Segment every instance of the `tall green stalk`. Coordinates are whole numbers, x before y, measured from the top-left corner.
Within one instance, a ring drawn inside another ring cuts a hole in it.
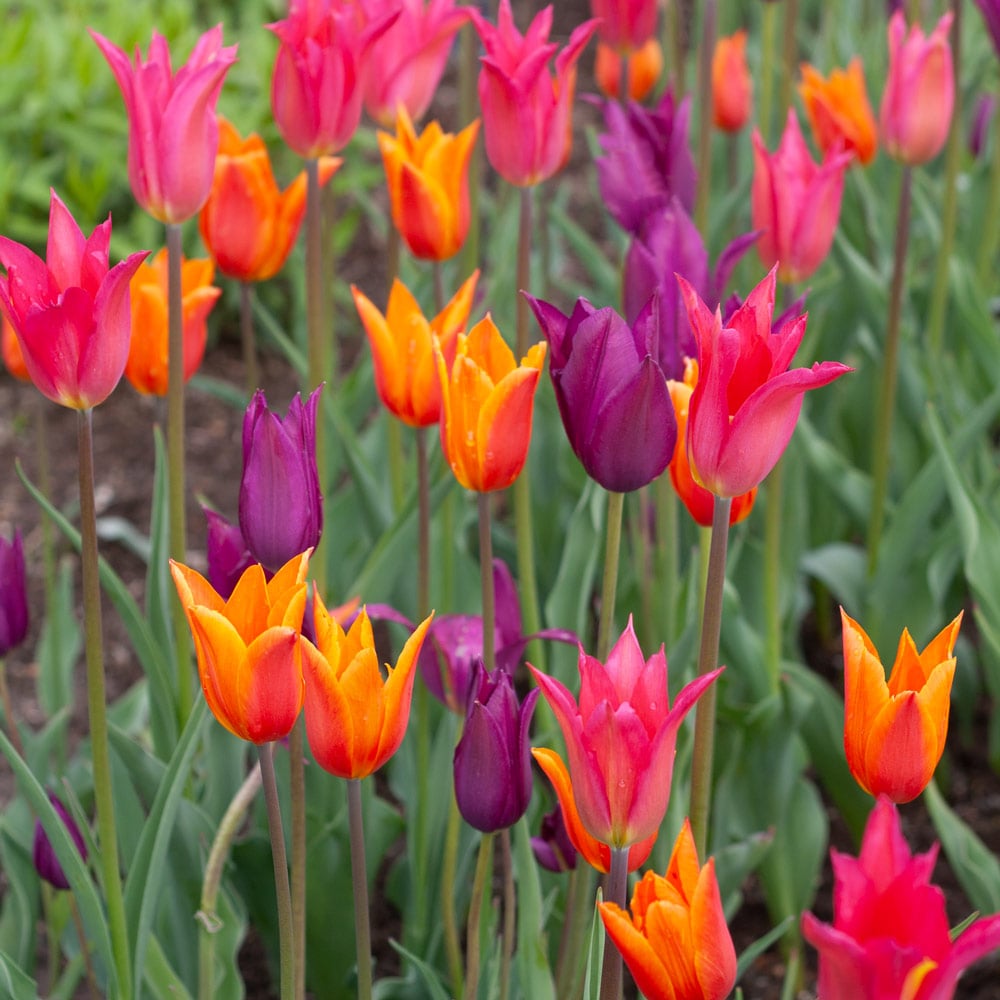
[[[322,217],[321,189],[318,158],[306,160],[307,195],[306,200],[306,263],[307,357],[308,372],[306,388],[311,391],[327,378],[331,370],[330,347],[331,341],[324,320]]]
[[[798,0],[785,0],[785,13],[782,68],[781,83],[779,95],[779,129],[783,127],[784,119],[792,102],[792,92],[793,84],[798,68],[797,44],[796,39],[796,25],[798,13]]]
[[[1000,127],[994,125],[993,150],[986,207],[982,216],[983,228],[978,252],[977,265],[981,288],[985,290],[991,289],[997,261],[997,251],[1000,244],[1000,227],[995,223],[1000,216]]]
[[[455,881],[461,825],[461,818],[454,792],[452,787],[450,798],[442,863],[441,906],[445,952],[450,976],[452,993],[456,998],[464,994],[464,984],[462,957],[455,907]]]
[[[131,977],[131,960],[121,881],[108,740],[107,701],[104,669],[101,600],[97,538],[93,452],[92,409],[78,410],[79,489],[80,495],[82,587],[84,619],[87,691],[94,792],[98,823],[99,854],[119,1000],[131,1000],[133,989]]]
[[[776,1],[763,3],[762,12],[761,41],[761,60],[759,72],[760,90],[758,119],[761,133],[764,137],[766,143],[770,143],[772,133],[771,129],[774,88],[774,68],[777,63],[775,52],[775,41],[778,13],[780,3]]]
[[[500,982],[500,1000],[509,1000],[511,971],[516,931],[516,895],[510,839],[510,828],[504,828],[499,833],[499,838],[503,888],[503,937]]]
[[[252,397],[258,387],[260,389],[260,379],[255,338],[253,318],[253,284],[248,281],[241,281],[239,285],[240,291],[240,315],[241,347],[245,381],[248,397]]]
[[[619,565],[623,513],[625,494],[618,492],[608,491],[608,500],[606,514],[606,542],[597,647],[597,658],[603,662],[607,657],[611,644],[611,635],[614,622],[614,613]]]
[[[605,940],[603,957],[602,976],[600,988],[600,1000],[621,1000],[623,984],[622,956],[609,934]],[[624,909],[626,905],[626,898],[629,848],[611,848],[610,870],[607,883],[607,901],[612,902]]]
[[[479,41],[477,32],[471,23],[466,23],[460,31],[459,38],[458,86],[459,122],[463,127],[471,122],[478,112],[477,81]],[[469,274],[479,266],[480,218],[479,208],[481,197],[482,175],[482,156],[479,142],[472,149],[468,170],[469,184],[469,228],[461,253],[461,274]]]
[[[360,779],[347,781],[347,793],[355,924],[358,973],[358,1000],[372,1000],[372,966],[370,921],[367,880],[366,856]]]
[[[765,621],[765,663],[770,691],[775,694],[779,690],[782,652],[781,575],[781,555],[783,531],[785,527],[783,515],[784,477],[784,458],[777,462],[766,482],[766,512],[764,530],[763,576],[763,597]]]
[[[294,947],[295,993],[296,1000],[305,1000],[307,886],[307,844],[304,731],[305,720],[302,714],[293,727],[289,735],[288,749],[290,762],[289,775],[291,834],[291,881],[290,885]]]
[[[702,34],[698,63],[698,100],[699,116],[697,150],[698,183],[697,187],[694,222],[701,233],[707,234],[709,194],[711,183],[711,159],[712,103],[711,70],[716,31],[716,0],[704,0]]]
[[[701,639],[697,672],[700,677],[715,669],[718,663],[731,503],[731,498],[714,497],[714,502],[707,576],[701,626]],[[698,856],[702,858],[706,857],[711,793],[716,707],[716,684],[710,684],[697,701],[693,748],[689,815]]]
[[[483,632],[483,657],[485,669],[491,674],[495,668],[495,601],[491,529],[490,493],[478,493],[479,552],[481,576]]]
[[[484,833],[481,837],[470,901],[466,940],[466,967],[463,1000],[476,1000],[478,993],[480,969],[480,919],[488,883],[487,876],[492,858],[495,833]]]

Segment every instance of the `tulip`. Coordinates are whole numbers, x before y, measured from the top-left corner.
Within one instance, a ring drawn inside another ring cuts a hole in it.
[[[834,69],[827,80],[811,65],[803,64],[800,92],[816,143],[825,157],[844,149],[853,153],[863,165],[869,163],[875,155],[877,144],[877,130],[866,90],[862,64],[860,58],[853,58],[846,70]]]
[[[561,806],[556,808],[542,817],[539,835],[530,839],[532,850],[539,865],[549,871],[557,873],[575,869],[578,853],[569,836],[563,818]]]
[[[676,106],[672,92],[668,89],[655,109],[650,110],[633,103],[623,106],[615,100],[602,103],[606,131],[597,137],[604,154],[595,160],[601,197],[609,213],[628,232],[636,235],[651,215],[667,207],[674,195],[688,214],[693,210],[696,184],[696,172],[689,144],[690,99],[685,97]]]
[[[0,535],[0,660],[23,642],[27,634],[29,623],[27,587],[22,537],[20,531],[15,530],[10,540]]]
[[[309,550],[289,560],[268,582],[262,567],[254,563],[243,573],[229,598],[224,600],[201,574],[171,559],[171,573],[193,635],[200,680],[207,704],[221,725],[240,738],[259,745],[286,737],[296,723],[303,703],[302,662],[305,643],[300,634],[307,589],[306,578]]]
[[[247,548],[239,526],[232,524],[215,511],[203,506],[203,510],[206,520],[206,544],[207,580],[214,590],[225,600],[230,597],[241,576],[255,561]]]
[[[590,6],[593,17],[599,20],[597,28],[601,41],[606,45],[621,52],[640,49],[654,34],[656,30],[659,6],[657,0],[591,0]]]
[[[33,864],[37,874],[56,889],[65,890],[70,889],[70,884],[48,836],[39,820],[36,820],[34,829],[32,855]],[[65,827],[82,859],[86,861],[88,852],[85,840],[75,820],[55,793],[49,792],[47,797]]]
[[[0,313],[0,355],[7,370],[16,378],[22,381],[30,381],[30,376],[27,369],[14,328],[4,315]]]
[[[688,282],[678,278],[698,345],[699,377],[689,404],[687,448],[694,480],[718,497],[735,497],[757,487],[776,464],[793,434],[805,392],[825,385],[853,369],[838,362],[815,363],[811,368],[788,369],[806,329],[806,315],[785,323],[779,333],[771,330],[777,274],[773,268],[724,326],[719,310],[713,315]]]
[[[288,17],[267,27],[279,37],[280,43],[272,75],[271,105],[277,127],[287,145],[302,158],[311,159],[338,152],[350,141],[360,121],[363,90],[373,43],[390,27],[396,17],[395,13],[363,25],[357,8],[340,0],[291,0]]]
[[[565,429],[571,445],[589,475],[607,490],[624,494],[648,484],[665,470],[674,448],[676,426],[664,376],[658,361],[659,313],[652,300],[631,328],[612,308],[597,309],[581,297],[569,317],[547,302],[525,295],[551,348],[550,374]]]
[[[166,249],[161,249],[149,264],[142,263],[132,278],[130,287],[132,327],[133,331],[125,371],[126,378],[141,394],[166,395],[168,384],[168,270]],[[214,274],[214,266],[209,258],[187,259],[182,258],[183,377],[186,383],[202,363],[207,339],[207,318],[222,291],[211,284]]]
[[[696,678],[680,691],[671,710],[667,686],[667,663],[663,648],[644,662],[631,619],[604,664],[580,650],[581,695],[578,703],[562,683],[529,666],[562,730],[567,747],[572,788],[583,826],[593,837],[615,849],[623,849],[654,834],[662,821],[669,797],[677,733],[684,717],[704,690],[721,673],[721,668]]]
[[[355,286],[351,288],[355,304],[371,345],[377,393],[387,409],[410,427],[429,426],[439,421],[441,408],[441,391],[433,345],[436,337],[447,367],[453,363],[458,333],[465,328],[471,308],[479,274],[478,270],[468,278],[441,312],[430,321],[425,319],[416,300],[406,286],[398,278],[393,281],[385,316]]]
[[[470,8],[470,15],[486,51],[483,57],[478,88],[483,115],[487,156],[494,169],[512,185],[531,186],[557,173],[568,161],[572,139],[571,111],[576,79],[576,62],[597,26],[596,20],[586,21],[573,31],[567,45],[556,55],[554,79],[548,71],[548,62],[557,52],[557,44],[547,42],[552,23],[552,5],[538,12],[524,36],[515,27],[509,0],[501,0],[498,13],[498,26],[493,26],[474,8]]]
[[[364,778],[377,770],[396,752],[404,737],[409,715],[416,663],[432,616],[424,620],[406,641],[395,668],[387,667],[388,675],[385,681],[380,673],[372,629],[366,610],[362,609],[346,633],[318,599],[314,602],[315,644],[304,641],[305,710],[307,737],[317,763],[330,773],[348,779]]]
[[[439,261],[452,257],[464,243],[470,223],[468,167],[479,126],[478,118],[456,135],[444,132],[436,121],[431,122],[418,137],[406,109],[401,106],[397,117],[395,138],[384,132],[378,132],[378,143],[382,154],[390,196],[393,222],[414,257]]]
[[[316,417],[321,385],[310,396],[305,405],[298,394],[292,400],[284,421],[268,409],[264,392],[257,390],[246,412],[243,425],[243,467],[239,497],[239,524],[247,547],[257,561],[270,571],[281,565],[295,554],[318,544],[323,524],[323,507],[316,462]]]
[[[721,130],[734,133],[740,131],[750,118],[752,107],[752,81],[746,59],[747,32],[740,29],[731,36],[721,37],[717,40],[712,61],[712,112],[714,125]]]
[[[723,1000],[730,995],[737,976],[736,954],[726,922],[712,857],[700,868],[690,822],[686,820],[674,846],[665,876],[647,870],[633,892],[630,914],[611,902],[598,904],[605,929],[621,953],[640,991],[649,1000]],[[858,998],[872,994],[857,993]]]
[[[760,258],[768,268],[778,264],[780,280],[789,283],[799,282],[812,274],[829,252],[839,217],[845,170],[853,158],[849,152],[831,152],[819,166],[812,159],[802,136],[795,111],[790,108],[785,129],[775,154],[768,153],[758,130],[753,131],[754,171],[751,192],[751,215],[754,228],[763,230],[757,245]]]
[[[619,99],[622,73],[621,62],[623,58],[627,61],[627,76],[628,98],[633,101],[643,101],[652,90],[661,75],[663,67],[662,49],[656,38],[650,38],[641,47],[623,54],[604,42],[598,42],[594,73],[598,85],[603,94],[612,99]]]
[[[129,281],[144,259],[147,252],[136,253],[109,269],[110,217],[86,238],[54,190],[51,194],[48,241],[45,262],[26,247],[0,236],[0,264],[7,270],[6,278],[0,278],[0,307],[14,329],[30,379],[44,396],[63,406],[83,410],[101,403],[113,390],[123,374],[129,349],[130,328]]]
[[[216,106],[226,73],[236,58],[236,46],[223,47],[221,24],[202,35],[186,63],[174,74],[166,38],[154,32],[146,60],[137,48],[133,65],[124,51],[95,31],[89,31],[108,62],[121,90],[129,122],[128,175],[134,198],[152,216],[163,223],[179,223],[198,213],[208,196],[212,183],[218,138]]]
[[[467,11],[455,6],[452,0],[362,0],[360,4],[369,22],[376,22],[379,18],[398,11],[398,18],[372,45],[369,71],[363,84],[364,105],[370,116],[384,128],[395,123],[398,108],[403,107],[411,120],[420,121],[430,105],[446,65],[455,34],[468,18]]]
[[[519,705],[511,674],[499,667],[489,673],[479,664],[473,686],[474,694],[468,706],[463,731],[454,753],[454,775],[456,801],[463,820],[484,834],[511,827],[525,814],[531,797],[532,783],[529,729],[539,691],[533,689]]]
[[[220,137],[211,191],[199,215],[199,230],[204,242],[220,271],[229,277],[246,282],[262,281],[273,277],[283,266],[296,240],[305,211],[306,177],[303,171],[283,193],[277,186],[266,147],[258,134],[252,133],[244,140],[227,120],[219,118]],[[340,159],[324,156],[319,163],[319,183],[323,186],[340,166]]]
[[[688,455],[686,437],[690,400],[698,380],[698,364],[692,359],[688,359],[683,381],[670,380],[667,384],[677,423],[677,439],[669,466],[671,481],[676,492],[695,521],[703,527],[711,527],[713,523],[714,495],[697,483],[693,477]],[[752,510],[757,491],[756,486],[749,491],[734,498],[730,508],[729,524],[734,525],[745,519]]]
[[[500,490],[509,487],[521,472],[528,453],[535,391],[545,359],[546,344],[534,344],[519,365],[488,314],[466,335],[458,334],[454,363],[448,368],[442,350],[435,346],[442,401],[440,432],[442,447],[453,473],[463,487],[480,492]]]
[[[909,166],[927,162],[940,152],[948,135],[955,99],[955,83],[948,35],[953,15],[949,11],[940,20],[930,36],[926,37],[918,25],[911,26],[908,33],[904,13],[898,10],[890,20],[888,29],[889,67],[880,110],[880,131],[888,154]]]
[[[977,159],[982,155],[987,146],[990,128],[996,114],[997,98],[991,94],[984,93],[977,99],[973,116],[973,120],[969,135],[968,146],[970,154]]]
[[[1000,57],[1000,2],[996,0],[974,0],[981,13],[986,27],[999,59]]]
[[[803,936],[820,951],[818,994],[825,1000],[856,1000],[860,998],[904,998],[908,1000],[951,1000],[962,971],[1000,945],[1000,915],[971,921],[953,940],[943,892],[930,881],[939,846],[936,842],[926,854],[912,855],[902,833],[898,811],[887,797],[880,796],[869,818],[857,859],[831,850],[834,878],[833,925],[821,922],[809,912],[802,915]]]
[[[961,613],[919,653],[908,631],[904,629],[888,683],[878,654],[865,631],[842,611],[845,693],[844,743],[848,763],[855,780],[872,796],[885,795],[897,804],[911,801],[926,788],[943,753],[947,734],[951,690],[956,662],[953,652],[962,617]]]

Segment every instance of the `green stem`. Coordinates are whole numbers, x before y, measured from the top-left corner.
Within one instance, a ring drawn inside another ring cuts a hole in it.
[[[579,860],[569,876],[564,922],[556,971],[556,996],[560,998],[575,998],[579,996],[585,965],[586,948],[584,942],[593,918],[594,883],[595,873],[591,867]]]
[[[196,915],[199,925],[199,1000],[211,1000],[215,996],[214,963],[215,936],[222,926],[216,907],[225,862],[234,838],[251,804],[261,787],[262,777],[259,765],[255,765],[234,796],[220,822],[207,859],[202,886],[200,909]]]
[[[460,31],[460,50],[458,67],[459,77],[458,87],[459,121],[463,127],[471,122],[478,113],[477,79],[479,70],[479,40],[475,29],[471,23],[466,23]],[[470,224],[464,245],[461,252],[461,274],[469,274],[479,266],[480,208],[482,177],[481,141],[473,147],[469,164],[469,212]]]
[[[716,0],[704,0],[701,44],[698,63],[698,97],[699,117],[697,151],[698,177],[694,220],[699,231],[707,233],[709,194],[711,183],[711,153],[710,144],[712,125],[712,92],[711,69],[716,33]]]
[[[330,373],[330,361],[328,348],[331,339],[325,326],[324,315],[322,217],[322,194],[319,176],[319,164],[317,158],[306,160],[307,193],[306,204],[306,263],[307,353],[307,390],[315,389]]]
[[[702,619],[701,640],[698,664],[698,677],[717,668],[720,639],[731,499],[715,497],[714,502],[710,549]],[[711,791],[717,685],[711,684],[697,701],[693,748],[689,815],[698,856],[702,858],[706,857]]]
[[[624,502],[625,494],[618,492],[608,491],[608,499],[606,515],[606,544],[597,647],[597,658],[602,661],[606,658],[611,646],[611,634],[614,621],[614,608],[616,596]]]
[[[993,155],[990,172],[986,208],[982,217],[984,224],[978,252],[977,268],[981,287],[984,291],[992,289],[994,269],[996,265],[997,249],[1000,244],[1000,226],[995,222],[1000,216],[1000,114],[996,114],[994,118],[993,135]]]
[[[655,566],[661,595],[662,621],[664,633],[662,640],[670,647],[677,637],[679,573],[678,560],[679,521],[678,516],[678,498],[667,475],[661,475],[653,484],[656,524]]]
[[[387,429],[388,460],[390,485],[394,513],[398,514],[402,508],[404,500],[406,487],[405,482],[406,474],[401,423],[387,410],[386,417],[388,422]]]
[[[619,1000],[622,996],[623,978],[622,959],[621,954],[609,935],[605,940],[600,991],[600,1000]],[[607,882],[607,901],[612,902],[624,909],[626,905],[628,857],[629,849],[611,847],[611,864]]]
[[[500,983],[500,1000],[509,1000],[511,971],[516,931],[516,897],[510,841],[510,829],[506,828],[499,832],[500,851],[504,893],[503,926],[503,941]]]
[[[463,971],[462,956],[455,907],[455,880],[457,868],[457,859],[461,826],[461,817],[453,790],[452,791],[447,822],[443,857],[442,861],[441,906],[444,942],[453,995],[458,997],[463,995]]]
[[[5,725],[12,743],[20,756],[24,758],[24,749],[19,730],[16,723],[6,673],[5,659],[0,655],[0,705],[4,714]]]
[[[763,3],[761,34],[761,59],[759,75],[760,83],[759,115],[760,129],[766,143],[770,143],[773,98],[774,90],[774,76],[773,69],[776,64],[775,49],[775,41],[779,3],[775,2]]]
[[[295,1000],[305,1000],[307,885],[307,842],[304,732],[304,716],[299,718],[289,735],[291,839],[291,882],[290,886],[295,954]]]
[[[417,590],[417,620],[422,621],[430,612],[430,505],[429,472],[427,446],[427,428],[416,428],[417,469],[418,475],[418,567]]]
[[[796,25],[798,13],[798,0],[785,0],[784,38],[781,83],[779,102],[780,113],[779,122],[779,128],[783,128],[783,123],[792,102],[792,87],[798,68],[797,58]]]
[[[273,761],[273,743],[265,743],[258,746],[263,789],[267,810],[275,884],[279,937],[280,971],[280,1000],[293,1000],[295,987],[293,920],[287,861],[280,806]]]
[[[130,952],[118,858],[118,846],[111,774],[106,710],[107,700],[105,683],[94,481],[92,409],[78,411],[79,480],[81,525],[81,554],[87,688],[94,792],[97,815],[100,859],[119,1000],[130,1000],[132,993]]]
[[[480,916],[483,908],[487,886],[487,875],[493,855],[494,833],[484,833],[481,838],[471,895],[467,927],[465,987],[462,1000],[476,1000],[478,995],[480,964]]]
[[[347,781],[347,791],[355,922],[358,975],[358,1000],[372,1000],[372,966],[370,924],[361,787],[360,779]]]
[[[79,907],[74,896],[70,893],[69,902],[71,914],[86,972],[87,986],[87,994],[90,1000],[97,1000],[100,996],[100,990],[97,984],[96,976]]]
[[[445,307],[446,303],[444,287],[444,278],[442,265],[440,261],[434,260],[432,268],[433,287],[434,293],[435,311],[439,314]]]
[[[764,536],[763,596],[765,617],[765,666],[771,693],[777,693],[780,685],[782,642],[781,587],[781,544],[785,525],[783,520],[784,460],[780,458],[766,482],[767,497]]]
[[[252,397],[256,389],[260,387],[260,377],[258,365],[253,318],[253,284],[247,281],[240,281],[240,323],[242,356],[244,368],[245,382],[248,397]]]
[[[889,467],[897,381],[903,287],[905,273],[911,203],[912,167],[903,165],[900,189],[893,270],[891,282],[881,386],[879,395],[874,439],[872,500],[867,541],[869,575],[873,575],[877,565],[888,487]]]
[[[485,669],[492,674],[495,668],[495,602],[491,529],[490,493],[478,493],[479,551],[481,578],[483,631],[483,656]]]

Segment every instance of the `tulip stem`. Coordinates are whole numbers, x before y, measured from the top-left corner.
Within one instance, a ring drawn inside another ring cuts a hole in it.
[[[330,361],[327,348],[330,339],[324,327],[322,218],[321,193],[318,158],[311,158],[306,161],[307,194],[306,201],[306,281],[307,335],[307,390],[312,391],[326,378],[330,370]]]
[[[609,934],[605,939],[600,994],[600,1000],[618,1000],[622,997],[623,981],[622,956]],[[626,903],[629,849],[612,847],[610,852],[611,858],[610,870],[607,881],[607,901],[614,903],[624,910]]]
[[[732,499],[715,496],[714,501],[709,558],[702,617],[701,641],[698,663],[698,677],[717,668],[721,627],[730,513]],[[706,857],[711,793],[717,685],[711,684],[697,701],[693,749],[689,814],[698,857]]]
[[[774,89],[775,40],[779,3],[764,3],[762,12],[760,77],[761,83],[759,116],[760,130],[766,143],[770,142],[773,97]]]
[[[479,552],[481,576],[483,632],[483,657],[485,670],[491,674],[495,668],[495,595],[494,590],[491,527],[490,493],[478,492]]]
[[[442,312],[446,305],[443,274],[443,269],[440,261],[434,260],[432,269],[435,311],[438,314]]]
[[[995,123],[993,131],[993,155],[990,173],[986,208],[983,217],[984,225],[978,252],[978,273],[981,287],[984,293],[993,288],[992,277],[996,261],[997,248],[1000,241],[1000,226],[995,222],[1000,216],[1000,128]],[[995,121],[1000,121],[1000,112],[994,115]]]
[[[606,658],[609,650],[613,625],[619,563],[624,501],[625,495],[619,492],[609,491],[606,514],[606,543],[597,646],[597,658],[603,662]]]
[[[792,101],[792,91],[793,81],[798,67],[797,61],[796,26],[798,15],[798,0],[785,0],[785,12],[781,84],[779,100],[779,124],[784,121]]]
[[[295,987],[293,921],[291,896],[280,805],[273,761],[273,743],[264,743],[258,747],[264,795],[267,809],[275,884],[279,937],[280,971],[280,1000],[293,1000]]]
[[[782,642],[781,587],[781,541],[785,526],[783,521],[784,461],[780,458],[766,481],[767,500],[764,533],[763,597],[765,618],[765,664],[771,693],[777,693],[780,685]]]
[[[705,0],[703,9],[702,36],[698,62],[698,85],[699,126],[697,150],[698,178],[694,218],[698,231],[707,234],[709,192],[711,184],[711,153],[710,144],[712,124],[712,75],[711,70],[716,31],[716,0]]]
[[[347,792],[355,921],[358,986],[358,1000],[371,1000],[372,990],[371,938],[362,804],[360,779],[352,779],[347,781]]]
[[[218,826],[205,867],[200,906],[196,918],[199,923],[199,1000],[211,1000],[215,996],[214,963],[215,934],[223,927],[216,911],[216,906],[224,865],[236,833],[245,816],[248,809],[261,787],[262,779],[260,766],[256,763],[230,803]]]
[[[7,682],[6,668],[4,658],[0,655],[0,703],[4,715],[5,725],[12,743],[20,756],[24,758],[24,749],[19,730],[16,724],[9,688]]]
[[[888,485],[890,451],[894,417],[898,362],[903,285],[905,273],[911,203],[912,167],[904,164],[902,171],[897,221],[893,270],[890,291],[881,384],[876,417],[872,474],[873,486],[867,542],[869,576],[873,575],[877,565]]]
[[[487,884],[487,875],[493,855],[494,833],[484,833],[481,838],[471,895],[467,927],[465,987],[462,1000],[476,1000],[478,995],[480,956],[480,917],[484,903]]]
[[[577,998],[580,994],[581,979],[585,968],[585,954],[584,939],[593,918],[594,881],[594,869],[578,860],[576,866],[570,874],[566,900],[564,924],[556,973],[556,996],[560,998]]]
[[[240,323],[242,354],[246,387],[248,399],[252,397],[256,389],[260,387],[260,378],[258,366],[253,317],[253,299],[254,295],[252,282],[247,281],[240,281]]]
[[[677,638],[677,584],[679,576],[677,555],[679,526],[677,496],[667,475],[662,475],[653,482],[654,501],[656,516],[656,546],[655,550],[656,570],[662,593],[663,630],[665,634],[661,638],[669,647]]]
[[[87,995],[93,1000],[98,1000],[100,993],[84,927],[81,914],[75,897],[71,892],[69,901],[71,916],[77,936],[86,971],[87,987]]]
[[[478,104],[476,83],[478,74],[479,37],[473,24],[467,22],[459,31],[458,92],[458,115],[460,124],[464,127],[470,123],[477,114]],[[480,206],[482,179],[482,157],[477,142],[473,147],[469,160],[469,216],[470,222],[465,242],[461,252],[461,273],[468,274],[479,266]]]
[[[454,792],[452,790],[447,821],[442,868],[442,883],[441,887],[443,932],[445,948],[452,986],[452,994],[456,997],[463,996],[463,970],[461,948],[455,911],[455,880],[461,823],[461,817]]]
[[[80,493],[82,587],[85,636],[85,652],[94,793],[97,814],[99,851],[119,1000],[130,1000],[132,993],[130,952],[118,858],[118,847],[110,764],[102,631],[102,620],[97,537],[93,453],[92,409],[78,410],[79,489]]]
[[[500,984],[500,1000],[508,1000],[510,989],[510,978],[516,930],[516,897],[510,841],[510,828],[505,828],[499,832],[500,851],[504,894],[503,917],[503,939]]]
[[[182,290],[182,229],[179,223],[166,223],[166,234],[168,278],[168,377],[167,400],[167,443],[169,518],[169,546],[171,557],[180,562],[186,562],[185,455],[185,409],[183,356],[184,352]],[[193,682],[189,651],[189,632],[186,615],[175,593],[171,605],[177,676],[177,710],[179,723],[182,728],[190,713],[193,702]]]
[[[304,729],[304,717],[300,717],[289,734],[288,749],[290,764],[291,846],[291,895],[293,926],[293,939],[295,947],[295,1000],[305,1000],[307,883],[307,846]]]

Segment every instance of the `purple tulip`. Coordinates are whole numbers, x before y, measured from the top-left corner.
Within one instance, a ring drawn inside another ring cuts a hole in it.
[[[640,488],[659,476],[669,463],[676,439],[676,418],[659,360],[659,306],[654,297],[631,326],[612,308],[597,309],[583,297],[578,300],[572,314],[567,317],[551,304],[525,295],[551,348],[550,373],[564,426],[572,448],[590,477],[609,491],[624,493]]]
[[[969,151],[977,159],[981,157],[987,145],[990,127],[995,115],[996,105],[996,96],[984,92],[977,100],[969,136]]]
[[[607,131],[598,137],[605,154],[596,160],[600,192],[610,214],[628,232],[637,234],[649,215],[666,207],[674,196],[689,213],[693,208],[696,188],[696,170],[689,146],[690,98],[684,98],[676,107],[672,93],[668,88],[656,109],[651,110],[631,101],[624,107],[617,101],[600,102]]]
[[[540,689],[534,688],[519,706],[511,675],[499,666],[490,675],[479,664],[477,668],[473,686],[474,693],[467,710],[465,725],[454,755],[454,772],[456,801],[461,815],[471,827],[486,833],[511,827],[526,811],[531,796],[532,784],[529,727]]]
[[[210,508],[203,507],[207,525],[206,544],[207,568],[206,578],[223,600],[228,600],[243,572],[256,561],[248,550],[239,526],[231,523]]]
[[[33,863],[38,875],[57,889],[68,890],[70,885],[48,837],[40,821],[36,821],[33,842]],[[87,857],[87,848],[81,832],[73,818],[56,795],[49,791],[48,796],[51,804],[61,819],[84,861]]]
[[[16,530],[10,542],[0,535],[0,658],[22,643],[26,636],[29,622],[25,567],[21,534]]]
[[[1000,0],[975,0],[980,10],[998,56],[1000,59]]]
[[[255,560],[274,573],[291,558],[318,543],[322,530],[323,510],[316,463],[316,419],[320,386],[310,396],[304,405],[298,395],[293,398],[284,421],[269,410],[262,390],[256,392],[246,412],[243,427],[243,469],[239,499],[239,525],[248,549]]]
[[[544,869],[557,873],[573,870],[576,866],[577,852],[567,832],[561,807],[557,805],[555,809],[543,816],[539,836],[531,838],[531,846],[537,861]]]

